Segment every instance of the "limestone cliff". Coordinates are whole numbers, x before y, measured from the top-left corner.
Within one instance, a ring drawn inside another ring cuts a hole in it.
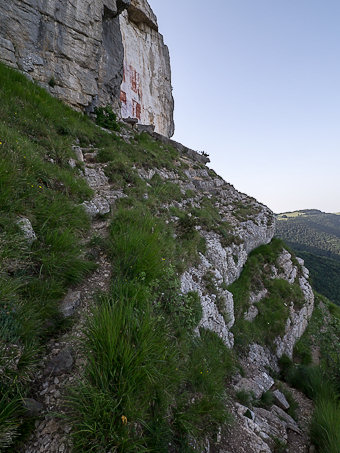
[[[33,0],[15,0],[8,2],[0,0],[0,60],[12,67],[19,69],[41,84],[53,94],[77,109],[91,111],[97,106],[111,104],[118,115],[135,117],[141,122],[154,125],[157,132],[170,137],[173,133],[173,101],[171,91],[171,76],[169,54],[162,37],[158,32],[157,21],[146,1],[133,1],[130,7],[130,0],[86,0],[71,2],[60,0],[43,1]],[[120,20],[119,15],[129,7]],[[121,112],[120,99],[123,107]]]
[[[168,114],[174,109],[174,102],[172,97],[170,60],[168,48],[164,44],[163,37],[158,31],[157,19],[145,0],[132,0],[131,5],[120,17],[120,22],[125,53],[124,66],[124,76],[121,89],[122,117],[135,117],[143,124],[151,124],[155,126],[155,131],[165,136],[171,137],[174,132],[173,116]]]

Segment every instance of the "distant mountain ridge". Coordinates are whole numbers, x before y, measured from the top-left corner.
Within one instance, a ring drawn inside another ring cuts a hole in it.
[[[295,211],[283,213],[277,215],[277,224],[276,235],[286,241],[290,247],[304,259],[308,268],[310,269],[314,285],[317,290],[338,304],[340,304],[340,214],[326,213],[316,209],[307,209],[305,210]]]

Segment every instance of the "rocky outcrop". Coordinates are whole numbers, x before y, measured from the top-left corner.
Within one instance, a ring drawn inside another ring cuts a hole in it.
[[[146,0],[78,0],[71,2],[60,0],[39,1],[35,0],[14,0],[10,2],[0,0],[0,61],[14,68],[19,69],[46,88],[50,92],[75,108],[85,111],[92,112],[96,106],[110,104],[119,115],[136,117],[139,122],[154,125],[156,132],[170,137],[174,132],[173,116],[173,104],[169,53],[162,36],[158,32],[157,20]],[[128,7],[128,11],[119,17]]]
[[[120,20],[125,55],[124,66],[124,76],[121,89],[122,117],[126,118],[130,117],[137,118],[140,123],[154,125],[156,133],[169,137],[173,135],[174,131],[173,113],[174,103],[172,93],[170,60],[168,48],[164,43],[163,37],[158,31],[157,19],[151,9],[146,0],[132,0],[128,9],[121,15]]]
[[[162,179],[178,184],[183,192],[188,191],[192,192],[192,197],[183,202],[173,204],[179,209],[185,211],[193,207],[199,209],[207,202],[218,214],[221,228],[226,228],[223,236],[218,231],[218,221],[213,225],[214,231],[198,224],[196,228],[204,239],[206,251],[200,254],[200,261],[198,265],[191,267],[184,272],[181,278],[181,289],[184,294],[193,291],[198,293],[201,300],[203,312],[202,319],[198,327],[208,329],[218,334],[228,347],[233,347],[233,336],[230,330],[235,321],[233,295],[225,288],[239,277],[248,257],[248,253],[259,245],[269,243],[274,235],[275,228],[274,215],[269,209],[246,195],[239,192],[232,186],[202,164],[196,164],[192,157],[187,158],[187,149],[183,147],[182,159],[188,167],[181,176],[165,169],[141,170],[138,174],[144,179],[149,180],[157,173]],[[240,218],[239,206],[246,206],[246,211],[242,211],[242,222]],[[208,289],[207,285],[207,279],[211,281]],[[203,157],[196,153],[197,158]],[[211,291],[211,285],[216,289]]]
[[[297,264],[293,263],[291,254],[288,251],[284,250],[281,254],[278,260],[279,266],[281,263],[281,271],[274,268],[274,274],[285,279],[289,282],[298,284],[302,292],[304,300],[302,307],[297,307],[292,303],[290,304],[289,311],[289,316],[286,322],[285,336],[279,337],[274,341],[277,347],[277,356],[280,357],[285,354],[292,358],[293,354],[293,349],[296,342],[303,334],[313,313],[314,305],[314,294],[311,286],[308,280],[309,278],[309,272],[302,259],[298,259]]]
[[[27,218],[21,217],[17,222],[17,224],[23,235],[28,244],[32,244],[37,238],[36,234],[33,229],[32,225],[29,219]]]

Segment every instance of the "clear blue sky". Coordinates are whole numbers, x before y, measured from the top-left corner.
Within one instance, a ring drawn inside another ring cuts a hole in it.
[[[340,0],[148,0],[158,17],[160,29],[170,50],[174,93],[176,130],[174,138],[192,148],[209,152],[211,159],[211,167],[239,190],[253,196],[277,212],[314,207],[329,212],[340,212]]]

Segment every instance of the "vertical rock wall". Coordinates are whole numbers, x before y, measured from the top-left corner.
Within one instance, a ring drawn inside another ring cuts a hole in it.
[[[119,13],[130,4],[130,0],[76,0],[72,1],[58,0],[0,0],[0,60],[27,73],[34,79],[46,86],[52,93],[73,106],[81,109],[88,108],[97,103],[105,104],[110,103],[117,107],[122,77],[124,51],[119,26]]]
[[[162,35],[158,33],[157,20],[146,0],[32,0],[0,0],[0,60],[12,67],[19,69],[44,86],[54,95],[76,108],[81,110],[92,111],[95,106],[111,104],[116,112],[123,117],[135,117],[142,123],[154,125],[156,132],[169,137],[174,133],[170,59],[168,49],[164,44]]]
[[[132,0],[130,6],[120,17],[121,29],[125,53],[124,66],[124,76],[121,90],[122,118],[130,117],[137,118],[140,123],[155,125],[155,131],[165,136],[171,137],[174,132],[173,114],[174,104],[172,93],[170,60],[168,48],[164,43],[163,37],[158,31],[157,19],[151,9],[146,0]]]

